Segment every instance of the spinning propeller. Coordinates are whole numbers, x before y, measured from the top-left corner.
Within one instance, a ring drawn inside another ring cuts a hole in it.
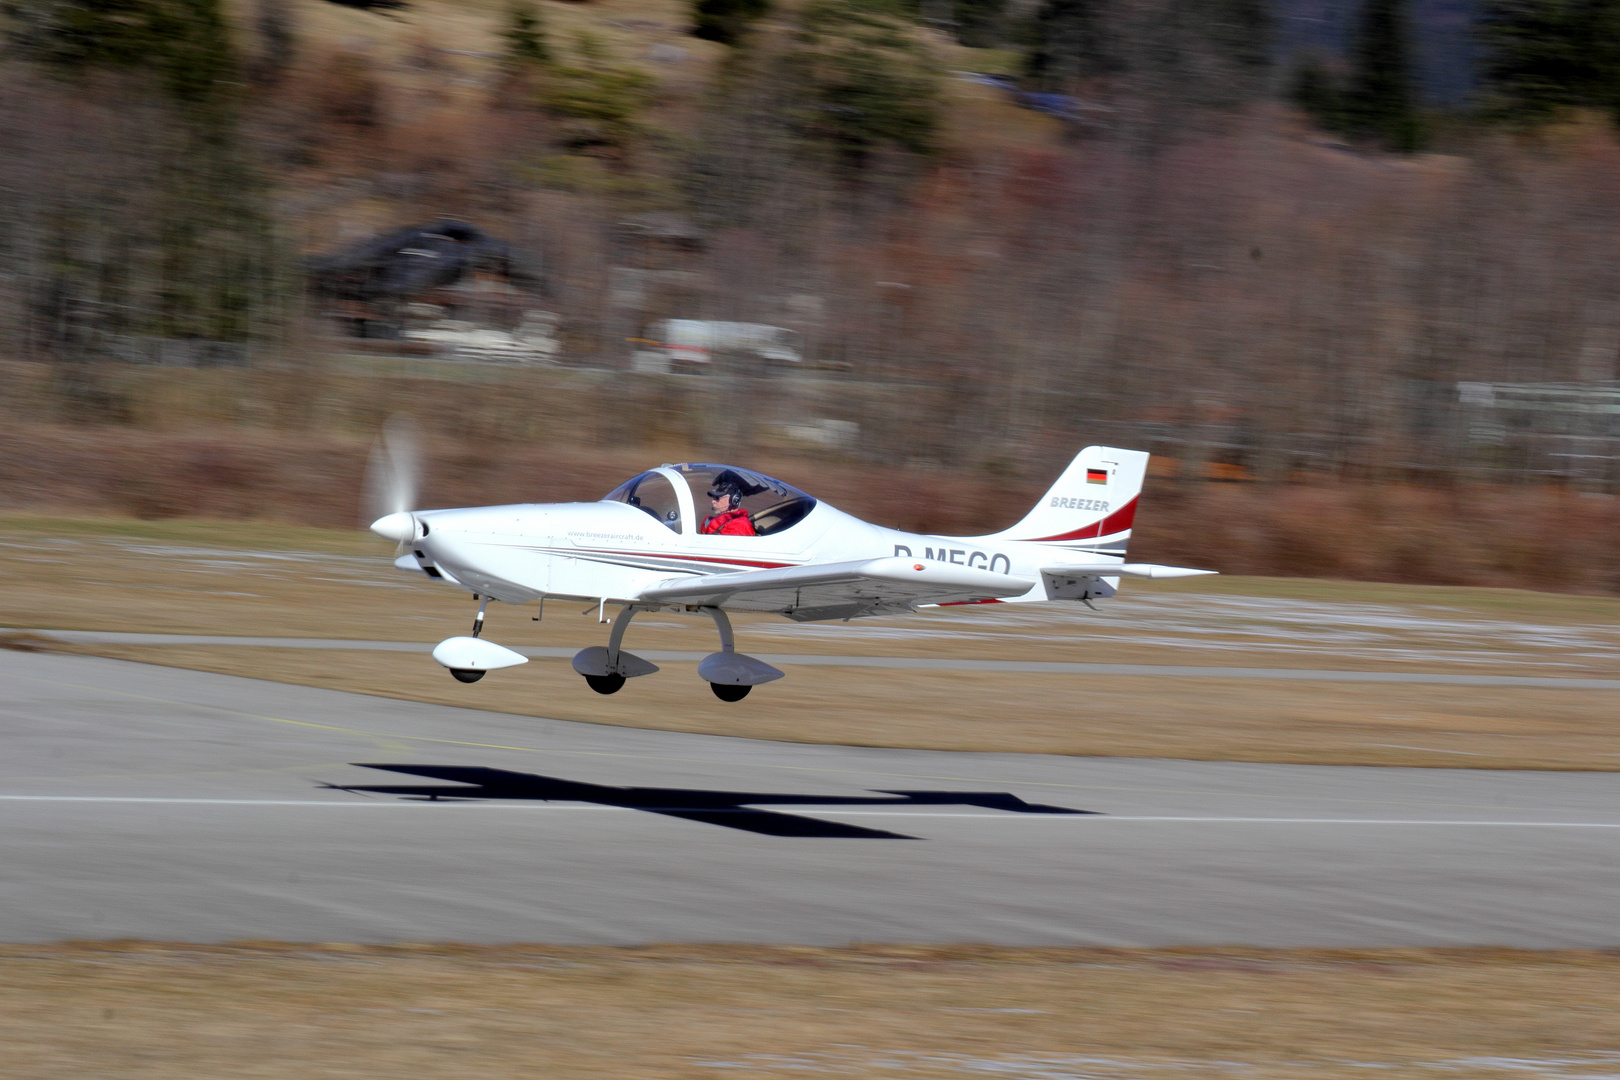
[[[366,512],[368,517],[376,516],[369,526],[374,533],[398,543],[397,555],[404,554],[416,537],[418,528],[413,512],[416,505],[419,469],[419,442],[414,422],[397,414],[385,423],[381,434],[369,457],[365,481]]]

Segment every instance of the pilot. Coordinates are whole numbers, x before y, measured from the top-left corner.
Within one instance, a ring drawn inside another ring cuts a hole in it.
[[[758,534],[747,511],[740,506],[742,495],[739,485],[728,480],[720,479],[707,493],[712,501],[713,515],[706,519],[701,532],[706,535],[734,535],[753,536]]]

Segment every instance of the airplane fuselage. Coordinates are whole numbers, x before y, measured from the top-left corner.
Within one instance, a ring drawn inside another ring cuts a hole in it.
[[[528,603],[544,596],[593,601],[633,602],[648,588],[672,578],[898,556],[977,569],[1034,582],[1034,588],[1010,601],[1052,600],[1040,570],[1067,563],[1122,563],[1118,556],[1050,544],[1031,543],[992,536],[962,537],[913,533],[871,524],[820,502],[794,526],[768,536],[703,535],[694,515],[682,514],[683,529],[676,532],[637,507],[615,502],[532,504],[417,512],[418,536],[398,564],[507,603]],[[769,610],[741,595],[723,606],[735,610]]]

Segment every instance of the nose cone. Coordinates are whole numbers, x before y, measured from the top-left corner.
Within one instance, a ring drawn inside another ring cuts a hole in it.
[[[416,534],[416,522],[414,516],[407,512],[396,512],[385,516],[372,523],[369,529],[380,536],[398,543],[407,543],[414,539]]]

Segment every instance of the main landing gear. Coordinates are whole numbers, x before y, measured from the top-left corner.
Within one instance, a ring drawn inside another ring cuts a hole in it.
[[[655,673],[660,669],[655,665],[620,648],[624,634],[631,620],[639,610],[647,610],[633,605],[626,605],[619,610],[612,623],[608,647],[594,646],[582,650],[573,657],[572,665],[586,680],[591,689],[606,696],[622,689],[628,679]]]
[[[721,642],[721,652],[711,654],[699,663],[698,675],[710,683],[712,692],[723,702],[736,702],[746,697],[753,687],[783,677],[783,672],[755,658],[735,652],[733,631],[728,617],[720,607],[705,607],[700,610],[711,617],[715,623]]]
[[[735,652],[733,631],[728,616],[718,606],[692,609],[708,615],[715,622],[721,641],[721,651],[707,656],[699,665],[698,674],[711,684],[712,692],[722,701],[733,702],[743,700],[754,686],[784,677],[781,671],[757,659]],[[620,609],[613,622],[608,645],[585,648],[575,655],[572,664],[595,692],[606,695],[618,692],[629,679],[656,672],[657,666],[620,648],[630,621],[638,611],[657,609],[628,604]]]

